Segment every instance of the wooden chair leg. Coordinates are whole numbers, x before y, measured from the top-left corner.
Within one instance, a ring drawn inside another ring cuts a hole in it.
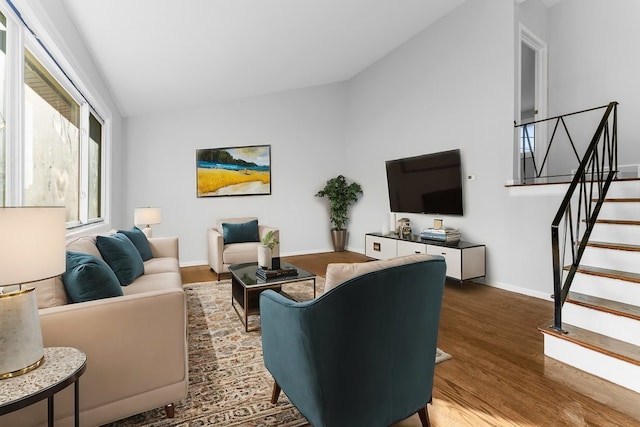
[[[428,412],[427,405],[423,406],[418,412],[421,421],[422,427],[430,427],[430,422]]]
[[[175,408],[173,403],[172,403],[165,405],[165,407],[164,408],[168,419],[169,418],[174,418],[175,416]]]
[[[276,404],[278,400],[281,391],[281,387],[274,381],[274,386],[273,386],[271,402],[272,404]]]

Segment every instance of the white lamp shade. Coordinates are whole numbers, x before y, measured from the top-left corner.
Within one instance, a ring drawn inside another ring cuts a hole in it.
[[[144,225],[161,224],[161,208],[144,207],[142,208],[134,208],[134,225]]]
[[[66,268],[65,247],[66,243],[65,238],[66,231],[65,226],[66,212],[64,207],[11,207],[0,209],[0,286],[22,284],[53,277],[64,272]]]

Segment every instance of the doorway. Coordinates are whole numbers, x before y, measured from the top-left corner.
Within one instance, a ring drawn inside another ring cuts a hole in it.
[[[530,125],[518,127],[515,137],[515,157],[518,164],[516,168],[520,182],[532,183],[536,175],[541,177],[546,175],[546,165],[542,165],[547,144],[546,122],[534,123],[538,120],[547,118],[547,44],[524,25],[520,24],[518,46],[518,71],[516,75],[518,79],[516,119],[517,124],[531,123]],[[541,182],[538,178],[535,182]]]

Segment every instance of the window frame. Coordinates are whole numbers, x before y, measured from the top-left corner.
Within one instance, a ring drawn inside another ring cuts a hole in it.
[[[5,104],[6,111],[5,184],[4,206],[21,206],[23,202],[25,146],[25,48],[42,64],[46,70],[80,106],[80,163],[79,168],[80,178],[78,195],[79,205],[79,221],[66,223],[67,233],[79,231],[98,225],[108,224],[110,215],[109,192],[110,172],[108,160],[109,149],[111,145],[111,113],[102,101],[96,97],[96,92],[89,89],[35,16],[34,12],[27,3],[20,0],[14,0],[18,5],[20,15],[4,0],[0,0],[0,10],[6,18],[7,36]],[[90,142],[89,119],[90,114],[101,124],[100,161],[100,198],[99,203],[101,215],[97,218],[89,218],[89,146]]]

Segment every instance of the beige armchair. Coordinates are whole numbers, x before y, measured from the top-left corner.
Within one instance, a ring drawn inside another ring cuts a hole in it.
[[[267,232],[273,231],[275,237],[279,242],[279,229],[272,227],[258,224],[258,241],[245,241],[237,243],[229,243],[225,244],[223,233],[223,223],[230,224],[245,224],[253,221],[257,221],[257,217],[243,217],[239,218],[222,218],[218,220],[216,226],[208,229],[208,261],[211,269],[217,273],[218,281],[221,273],[229,272],[228,267],[233,264],[242,263],[257,262],[257,247],[261,244],[261,240]],[[273,251],[273,257],[280,257],[279,245],[276,245]]]

